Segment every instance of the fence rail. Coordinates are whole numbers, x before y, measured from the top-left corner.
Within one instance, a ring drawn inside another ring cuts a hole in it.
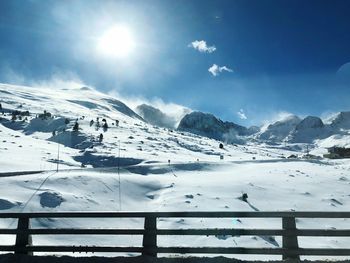
[[[298,237],[304,236],[323,237],[350,237],[350,229],[297,229],[296,224],[296,218],[350,218],[350,212],[64,212],[56,213],[0,213],[0,218],[11,218],[18,219],[17,229],[0,229],[0,235],[16,235],[15,245],[0,246],[0,251],[13,252],[17,254],[33,254],[33,252],[118,252],[141,253],[145,255],[156,257],[160,253],[203,254],[249,254],[282,255],[283,259],[291,258],[298,259],[300,255],[315,256],[350,256],[350,248],[300,248],[298,244]],[[266,235],[282,237],[282,247],[272,248],[224,247],[157,247],[157,237],[165,235],[189,236],[232,235],[246,235],[251,236]],[[158,218],[276,218],[281,219],[281,229],[245,229],[241,228],[181,229],[157,229],[157,222]],[[32,237],[36,235],[139,235],[143,237],[142,246],[125,247],[117,246],[86,246],[77,244],[76,246],[41,246],[32,244]],[[85,229],[69,228],[30,228],[31,220],[38,218],[139,218],[144,219],[144,229],[131,229],[89,228]]]

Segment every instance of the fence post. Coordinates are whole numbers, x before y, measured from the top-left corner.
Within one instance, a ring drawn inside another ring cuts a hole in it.
[[[298,242],[297,237],[294,233],[293,235],[283,235],[282,239],[283,247],[286,251],[282,254],[283,259],[292,259],[300,261],[300,256],[292,253],[289,253],[289,250],[294,250],[298,249]],[[295,217],[283,217],[282,220],[282,226],[283,230],[287,230],[292,232],[296,230],[296,226]]]
[[[17,230],[19,231],[16,235],[15,250],[15,254],[20,254],[33,255],[33,253],[28,251],[27,250],[27,246],[31,245],[32,243],[32,239],[28,232],[30,225],[29,217],[19,217],[18,220]]]
[[[143,236],[143,250],[142,254],[143,256],[147,255],[148,256],[157,257],[157,250],[156,252],[157,246],[157,236],[156,231],[157,225],[156,227],[157,221],[157,217],[155,216],[146,216],[145,219],[144,226],[145,232]]]

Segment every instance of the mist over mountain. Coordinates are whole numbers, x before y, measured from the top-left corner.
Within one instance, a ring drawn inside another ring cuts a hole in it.
[[[350,129],[350,111],[346,112],[340,112],[334,116],[334,118],[331,123],[331,126],[335,128],[342,129]]]
[[[160,110],[150,105],[144,104],[140,104],[142,105],[137,106],[136,111],[145,121],[153,125],[155,125],[160,127],[164,127],[172,129],[175,128],[176,124],[176,119],[164,113]]]
[[[258,139],[267,141],[278,142],[283,141],[296,127],[300,122],[301,120],[298,116],[294,115],[290,115],[281,120],[275,122],[268,125],[266,129],[267,130],[262,131],[257,137]]]

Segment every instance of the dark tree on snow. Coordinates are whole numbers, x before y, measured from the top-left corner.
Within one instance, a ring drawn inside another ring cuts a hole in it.
[[[73,128],[73,131],[77,132],[79,130],[79,126],[78,122],[76,122]]]
[[[104,132],[106,132],[108,130],[108,126],[107,122],[104,122],[103,127]]]

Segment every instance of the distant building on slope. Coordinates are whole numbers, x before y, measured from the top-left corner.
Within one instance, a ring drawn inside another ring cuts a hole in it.
[[[324,157],[332,159],[346,158],[350,158],[350,148],[340,147],[335,146],[328,148],[328,154],[325,154]]]

